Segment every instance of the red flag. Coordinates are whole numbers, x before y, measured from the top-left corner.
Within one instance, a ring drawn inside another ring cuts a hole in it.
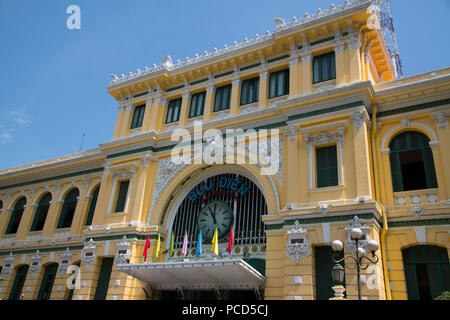
[[[230,227],[229,241],[228,244],[227,252],[231,255],[232,251],[232,248],[234,241],[232,230],[232,227]]]
[[[150,246],[150,242],[148,234],[147,236],[146,243],[144,248],[143,255],[145,257],[144,260],[145,262],[147,258],[147,251]]]

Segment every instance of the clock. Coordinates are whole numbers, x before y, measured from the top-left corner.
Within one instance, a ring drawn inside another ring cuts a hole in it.
[[[207,239],[212,239],[216,228],[218,233],[218,238],[221,238],[228,234],[233,223],[234,218],[232,209],[226,202],[219,200],[215,200],[206,204],[200,211],[198,217],[198,226],[202,232],[202,236]]]

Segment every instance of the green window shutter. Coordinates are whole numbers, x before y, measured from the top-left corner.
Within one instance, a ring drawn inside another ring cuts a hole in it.
[[[278,71],[270,74],[269,81],[269,98],[272,98],[288,94],[289,92],[289,69],[285,69],[285,70]]]
[[[73,189],[67,194],[65,199],[63,205],[58,223],[57,228],[67,228],[71,226],[74,215],[75,212],[78,199],[79,193],[78,189]]]
[[[45,270],[44,275],[41,284],[37,300],[49,300],[51,295],[51,293],[56,275],[58,264],[54,263],[49,265],[45,268]]]
[[[135,106],[134,111],[131,125],[131,129],[141,127],[142,125],[144,115],[145,111],[145,105]]]
[[[195,117],[203,115],[204,109],[205,98],[206,92],[202,92],[192,95],[191,100],[190,107],[189,118]]]
[[[220,87],[216,89],[214,107],[213,112],[229,109],[230,108],[231,92],[231,85],[227,85],[227,86]]]
[[[5,234],[15,234],[17,231],[20,224],[21,218],[23,214],[25,205],[26,205],[26,199],[27,198],[23,197],[17,201],[10,218]]]
[[[41,199],[38,204],[36,211],[30,231],[39,231],[43,229],[47,215],[50,206],[50,202],[52,198],[51,194],[47,192]]]
[[[1,200],[0,202],[0,209],[1,211],[3,207],[3,203]]]
[[[314,57],[313,62],[313,83],[317,83],[334,79],[336,78],[335,54],[333,51],[329,53],[325,54]]]
[[[327,187],[334,186],[338,185],[338,177],[337,154],[337,149],[335,144],[334,146],[324,147],[316,149],[316,161],[317,183],[317,188]]]
[[[120,183],[117,200],[115,210],[115,212],[123,212],[125,206],[128,190],[129,184],[129,180],[125,180],[127,181],[121,181]]]
[[[90,203],[88,214],[87,216],[85,225],[91,225],[92,223],[93,218],[97,201],[100,187],[98,186],[93,193],[91,198]]]
[[[315,270],[316,292],[316,300],[327,300],[334,296],[334,292],[332,288],[334,284],[332,276],[332,269],[335,264],[333,261],[333,257],[335,253],[330,246],[318,246],[314,248],[315,260]],[[339,257],[342,258],[342,252]],[[345,285],[345,277],[344,279],[344,287]]]
[[[429,294],[433,300],[444,291],[450,291],[450,267],[448,253],[446,248],[430,245],[419,245],[411,247],[402,250],[402,254],[408,295],[408,300],[418,300],[426,298]]]
[[[181,107],[182,100],[181,98],[179,99],[171,100],[169,103],[166,118],[166,123],[168,123],[175,122],[179,120],[180,111]]]
[[[16,274],[14,282],[11,289],[10,294],[8,299],[11,300],[19,300],[26,278],[26,277],[29,267],[28,265],[25,265],[18,268]]]
[[[429,145],[429,138],[420,132],[412,131],[408,131],[399,134],[392,140],[389,146],[390,150],[390,157],[391,173],[394,192],[406,191],[419,189],[436,188],[438,187],[432,151]]]
[[[106,298],[113,265],[114,258],[106,258],[102,259],[101,269],[100,271],[96,289],[94,300],[105,300]]]

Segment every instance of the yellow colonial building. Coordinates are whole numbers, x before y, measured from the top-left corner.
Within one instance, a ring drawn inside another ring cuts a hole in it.
[[[0,299],[71,299],[75,300],[170,299],[328,299],[332,297],[333,240],[342,240],[345,255],[356,251],[351,229],[357,227],[361,230],[360,253],[377,262],[360,273],[361,299],[431,299],[450,289],[449,251],[450,237],[450,68],[401,78],[398,62],[389,51],[386,38],[376,22],[380,15],[370,0],[356,0],[290,21],[276,17],[274,30],[176,63],[167,55],[159,65],[122,76],[113,75],[107,90],[118,102],[118,114],[111,140],[92,150],[0,171]],[[347,299],[358,299],[357,270],[345,265],[345,293]],[[213,233],[218,232],[218,254],[211,252]],[[379,245],[373,257],[369,249],[374,239]],[[178,146],[185,161],[176,160]],[[200,230],[204,241],[197,253]],[[147,237],[151,243],[144,258]],[[205,159],[206,153],[216,161]]]

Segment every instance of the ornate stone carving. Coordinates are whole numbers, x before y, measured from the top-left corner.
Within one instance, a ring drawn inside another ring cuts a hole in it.
[[[319,86],[314,89],[314,92],[317,93],[328,91],[333,89],[337,86],[334,84],[330,83],[326,83]]]
[[[63,275],[68,272],[67,271],[68,268],[71,264],[71,259],[72,253],[71,255],[70,251],[68,247],[65,252],[62,255],[61,253],[60,262],[58,268],[58,273],[61,275]]]
[[[12,273],[12,271],[14,268],[14,257],[11,251],[10,254],[5,260],[5,263],[2,269],[2,271],[0,275],[1,278],[4,279],[8,278]]]
[[[344,133],[345,129],[342,127],[338,127],[336,131],[331,131],[321,132],[317,134],[306,134],[305,132],[304,136],[305,140],[308,145],[309,146],[315,144],[327,144],[333,141],[338,140],[340,144],[341,147],[344,147]]]
[[[406,118],[405,118],[401,120],[402,125],[406,128],[409,128],[410,126],[410,119]]]
[[[185,167],[185,165],[179,165],[175,163],[169,158],[163,159],[159,161],[158,169],[156,179],[154,193],[151,210],[147,221],[150,221],[153,212],[157,201],[168,183],[169,183],[179,170]]]
[[[287,132],[290,140],[292,143],[295,139],[299,131],[299,128],[294,126],[289,126]]]
[[[347,248],[353,252],[355,252],[356,246],[355,241],[351,239],[351,230],[354,228],[358,228],[362,231],[363,235],[363,239],[359,240],[359,247],[361,247],[365,250],[367,251],[367,243],[369,239],[368,234],[369,228],[366,224],[362,225],[359,218],[355,215],[351,224],[345,227],[345,232],[346,230],[348,234],[348,238],[345,244],[346,244]]]
[[[415,216],[416,219],[418,219],[422,216],[424,212],[424,209],[425,208],[416,206],[410,210],[411,214]]]
[[[120,180],[130,178],[135,174],[136,170],[133,166],[132,168],[131,168],[127,170],[123,169],[118,171],[112,171],[111,174],[112,177]]]
[[[351,116],[352,121],[358,132],[360,130],[363,125],[363,123],[367,122],[369,119],[369,117],[366,111],[361,110],[359,111],[355,111]]]
[[[300,226],[300,225],[297,219],[294,226],[287,232],[288,238],[286,245],[287,250],[285,255],[298,262],[306,257],[310,255],[310,250],[309,252],[310,244],[308,240],[307,240],[306,236],[308,232]]]
[[[436,122],[437,126],[438,125],[441,130],[444,130],[446,127],[448,119],[445,113],[443,112],[438,112],[434,114],[433,113],[432,117]]]
[[[96,248],[96,243],[92,240],[94,239],[91,239],[87,242],[86,242],[82,252],[82,255],[81,260],[84,266],[85,270],[88,270],[90,266],[96,259],[96,252],[95,254]]]
[[[214,116],[214,120],[221,120],[226,119],[231,117],[231,115],[229,111],[225,111],[223,112],[218,113]]]
[[[332,205],[333,204],[322,204],[319,206],[316,207],[318,208],[320,213],[323,214],[327,214]]]
[[[31,263],[29,269],[30,276],[33,277],[38,273],[41,268],[41,261],[42,257],[38,249],[33,255],[31,258]]]
[[[311,54],[308,54],[301,56],[301,59],[303,63],[307,63],[312,61],[312,56]]]
[[[129,258],[131,254],[129,249],[130,245],[131,244],[127,241],[125,235],[122,240],[116,247],[115,261],[114,262],[116,265],[121,264],[125,264],[129,263]]]

